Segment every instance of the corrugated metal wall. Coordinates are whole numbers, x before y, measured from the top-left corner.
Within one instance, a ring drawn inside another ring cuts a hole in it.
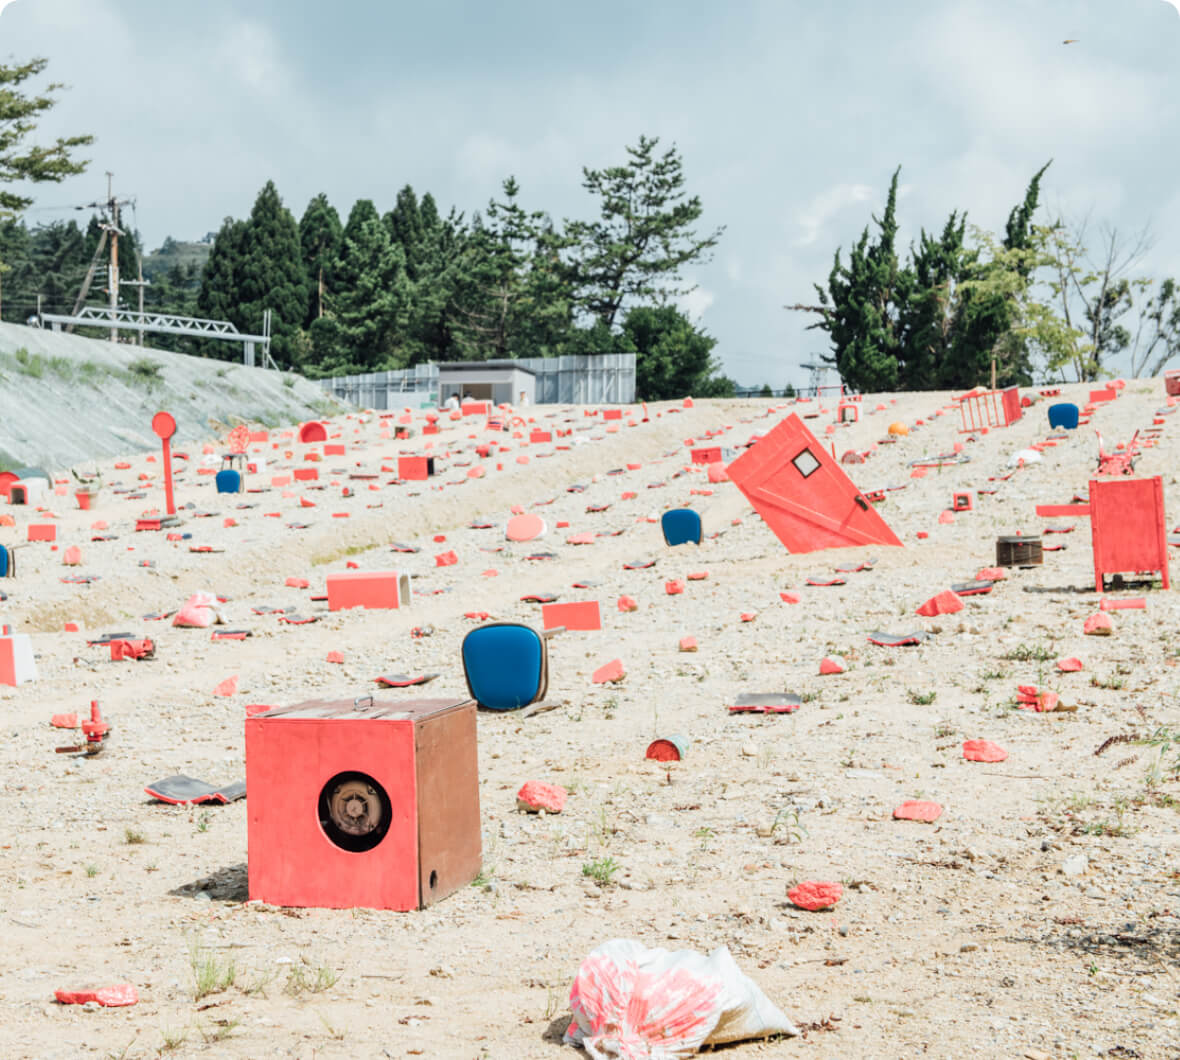
[[[536,404],[632,404],[635,400],[636,376],[636,354],[610,354],[518,359],[513,363],[534,371],[536,378]],[[322,379],[321,385],[335,396],[360,407],[382,410],[416,405],[436,397],[438,390],[438,370],[435,364],[424,364],[405,370],[379,372]]]

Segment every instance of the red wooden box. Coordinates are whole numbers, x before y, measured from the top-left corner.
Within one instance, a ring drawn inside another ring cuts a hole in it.
[[[1090,513],[1096,592],[1104,592],[1104,576],[1121,573],[1161,572],[1162,588],[1169,589],[1168,550],[1162,482],[1161,476],[1146,479],[1092,480],[1089,485]]]
[[[359,607],[367,609],[396,609],[410,605],[410,575],[394,571],[350,571],[327,575],[325,580],[330,612]]]
[[[480,872],[481,854],[475,702],[449,699],[374,700],[366,695],[361,701],[311,701],[247,718],[245,735],[248,800],[248,885],[250,898],[282,906],[411,910],[428,906],[469,883]]]

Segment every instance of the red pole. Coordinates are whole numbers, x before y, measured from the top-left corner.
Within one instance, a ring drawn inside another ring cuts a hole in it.
[[[171,459],[170,438],[166,437],[162,440],[165,482],[166,510],[169,515],[176,515],[176,509],[174,501]]]

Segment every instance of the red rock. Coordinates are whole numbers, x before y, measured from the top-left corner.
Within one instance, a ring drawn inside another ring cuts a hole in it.
[[[684,636],[679,641],[678,648],[680,652],[696,652],[698,649],[698,644],[696,638],[692,636]]]
[[[667,594],[672,595],[682,594],[685,590],[685,584],[682,580],[674,579],[666,582],[664,587]]]
[[[986,740],[966,740],[962,746],[962,752],[965,760],[978,762],[995,763],[1005,761],[1008,756],[1008,752],[997,744]]]
[[[976,580],[985,581],[995,581],[1004,580],[1008,577],[1008,573],[1006,569],[1001,567],[986,567],[979,570],[976,575]]]
[[[70,565],[72,566],[81,565],[82,561],[82,556],[80,548],[76,546],[70,546],[64,552],[62,558],[63,565]]]
[[[752,622],[756,619],[758,613],[747,612],[745,613],[741,613],[740,620],[745,623]]]
[[[516,795],[518,809],[530,812],[543,811],[554,814],[562,812],[569,793],[563,787],[538,781],[528,781],[520,788]]]
[[[1074,657],[1059,659],[1057,665],[1058,670],[1062,672],[1077,672],[1083,670],[1083,665],[1081,661]]]
[[[342,664],[344,661],[344,657],[342,653],[338,651],[331,651],[327,653],[326,662],[336,664]]]
[[[511,541],[523,542],[533,540],[544,535],[547,528],[544,519],[536,515],[523,513],[513,517],[506,525],[505,534],[506,538]]]
[[[592,682],[597,684],[620,682],[625,676],[625,669],[620,659],[614,659],[595,670],[592,676]]]
[[[919,821],[929,823],[934,821],[940,817],[944,808],[938,803],[930,801],[911,800],[901,803],[893,812],[894,819]]]
[[[948,509],[941,512],[938,517],[938,522],[941,524],[952,524],[955,520],[955,514],[953,510]]]
[[[292,587],[301,589],[305,589],[309,587],[309,581],[306,579],[295,577],[288,577],[285,581],[284,585],[287,587]]]
[[[699,581],[702,580],[707,580],[708,576],[708,571],[700,571],[698,572],[692,572],[686,575],[687,580]]]
[[[238,685],[238,676],[235,675],[224,680],[217,684],[213,691],[213,695],[221,697],[228,697],[236,694]]]
[[[1083,626],[1083,632],[1088,635],[1094,635],[1109,636],[1112,632],[1113,627],[1110,617],[1106,614],[1102,612],[1096,612],[1086,619]]]
[[[624,594],[618,598],[617,605],[619,612],[632,612],[638,609],[637,601],[633,598]]]
[[[724,464],[720,463],[709,464],[707,470],[707,481],[712,484],[722,483],[729,480],[728,472]]]
[[[964,609],[964,605],[961,599],[951,590],[944,590],[929,599],[916,610],[917,614],[929,617],[945,614],[952,614]]]
[[[95,1002],[104,1007],[117,1007],[135,1005],[139,1000],[136,988],[129,982],[91,990],[72,991],[59,989],[55,991],[55,1000],[61,1004],[83,1004]]]
[[[832,657],[824,657],[821,661],[818,672],[822,675],[839,674],[845,672],[845,667],[842,660]]]
[[[818,911],[832,907],[842,898],[843,888],[839,882],[803,881],[788,891],[788,898],[796,906],[811,911]]]
[[[79,724],[77,713],[61,713],[52,715],[50,724],[54,727],[72,729],[77,728]]]
[[[924,531],[916,531],[916,537],[920,540],[926,540],[929,536],[928,532]]]
[[[799,594],[797,593],[786,591],[781,591],[779,594],[782,601],[789,604],[795,604],[799,603],[801,598]]]
[[[436,567],[442,567],[457,564],[457,554],[452,550],[435,555],[435,563]]]

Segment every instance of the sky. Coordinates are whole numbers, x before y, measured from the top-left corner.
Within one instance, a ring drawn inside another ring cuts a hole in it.
[[[483,209],[509,175],[518,179],[523,205],[558,218],[593,218],[596,202],[582,186],[582,169],[620,164],[641,134],[679,149],[688,192],[702,201],[701,232],[725,227],[713,257],[686,274],[697,286],[681,305],[712,337],[725,372],[743,385],[806,383],[808,363],[829,347],[809,316],[782,307],[816,300],[813,284],[825,282],[837,247],[847,248],[881,208],[892,172],[900,165],[899,251],[958,208],[984,229],[1000,232],[1034,172],[1051,159],[1041,201],[1053,214],[1087,223],[1096,243],[1105,225],[1129,237],[1148,227],[1154,240],[1137,273],[1180,276],[1180,14],[1169,0],[815,0],[599,0],[595,4],[536,0],[335,0],[194,0],[0,0],[0,63],[47,57],[47,76],[66,85],[33,139],[93,133],[89,171],[60,185],[37,185],[28,223],[77,216],[71,206],[105,197],[107,170],[117,193],[137,200],[132,219],[150,250],[166,238],[199,239],[229,216],[244,217],[269,178],[298,219],[312,196],[324,191],[344,218],[356,198],[371,198],[384,213],[405,184],[467,214]]]

